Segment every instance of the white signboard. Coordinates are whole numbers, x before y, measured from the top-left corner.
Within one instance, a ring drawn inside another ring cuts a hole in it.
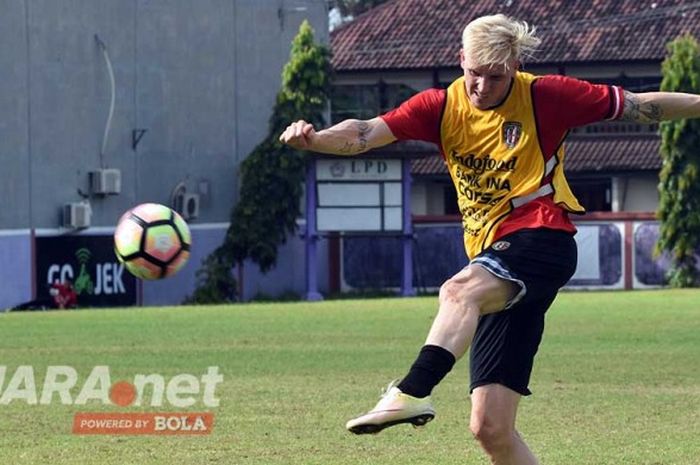
[[[403,227],[402,202],[402,161],[398,159],[320,159],[316,161],[317,195],[317,230],[324,231],[356,232],[363,231],[401,231]]]
[[[600,278],[599,240],[599,226],[583,226],[577,225],[578,232],[575,237],[578,250],[578,256],[577,267],[572,279],[586,279],[595,280]]]
[[[317,226],[319,231],[377,231],[382,229],[381,210],[377,208],[319,208],[317,212]]]
[[[356,207],[365,206],[376,207],[381,204],[380,191],[381,183],[366,183],[362,182],[352,183],[347,182],[345,183],[318,183],[318,207],[325,207],[333,206],[338,207],[347,207],[352,206]]]
[[[316,173],[317,181],[378,181],[393,180],[400,181],[402,177],[401,159],[371,159],[349,158],[339,158],[337,159],[320,159],[316,161]]]

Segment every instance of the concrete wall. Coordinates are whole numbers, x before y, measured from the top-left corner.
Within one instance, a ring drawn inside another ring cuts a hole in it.
[[[30,231],[26,230],[16,230],[0,232],[0,261],[4,264],[0,268],[0,311],[18,304],[32,299],[33,262],[31,248],[32,240]]]
[[[442,183],[433,181],[427,183],[427,208],[428,214],[441,214],[445,211],[446,205],[445,207],[444,188],[454,189],[452,185],[452,181],[448,178],[446,183]]]
[[[268,120],[280,85],[282,68],[289,58],[290,44],[304,18],[309,20],[319,41],[328,43],[327,1],[316,0],[3,0],[0,17],[0,69],[4,70],[0,91],[0,187],[0,258],[13,265],[0,271],[0,309],[32,298],[31,228],[71,235],[70,230],[61,230],[61,208],[65,203],[90,200],[93,228],[112,228],[125,210],[148,200],[170,205],[174,189],[201,194],[200,215],[193,224],[226,224],[237,197],[239,164],[268,133]],[[143,286],[145,304],[177,303],[194,288],[194,274],[202,257],[218,245],[224,231],[205,227],[195,231],[197,245],[189,267],[173,279]],[[121,194],[112,196],[89,195],[88,172],[104,167],[122,170]],[[299,286],[291,267],[296,267],[296,252],[283,252],[279,262],[284,274],[276,276],[267,292],[272,294],[281,288]],[[115,80],[115,102],[105,150],[101,152],[111,99],[110,73],[95,34],[106,45]],[[273,280],[252,274],[247,284],[254,294]],[[133,148],[133,133],[140,130],[146,131],[138,145]],[[285,254],[293,256],[290,266]]]
[[[631,211],[652,212],[658,210],[659,200],[658,186],[659,180],[657,173],[651,173],[613,179],[613,200],[618,202],[619,210],[613,211]]]
[[[2,166],[0,173],[0,196],[3,200],[3,205],[0,209],[0,229],[9,229],[26,228],[30,225],[31,207],[30,203],[31,173],[29,165],[29,127],[28,104],[29,70],[27,59],[26,3],[4,1],[0,18],[0,41],[3,45],[0,49],[0,67],[3,71],[2,83],[0,87],[0,162]]]
[[[657,210],[659,204],[658,181],[658,174],[653,173],[635,173],[623,176],[612,177],[612,212],[653,212]],[[430,180],[414,179],[411,192],[412,210],[413,215],[439,215],[444,214],[445,209],[444,190],[445,184]],[[445,181],[450,182],[448,177]]]
[[[242,277],[243,281],[242,300],[247,301],[261,296],[276,297],[285,294],[293,293],[302,296],[306,295],[304,241],[297,235],[288,238],[288,242],[280,248],[276,267],[265,274],[261,273],[256,265],[249,261],[244,264]],[[221,244],[227,228],[225,225],[211,225],[192,228],[193,242],[189,262],[174,276],[164,280],[143,282],[142,293],[142,304],[147,305],[169,305],[178,304],[195,291],[195,275],[203,259],[212,251]],[[319,291],[325,293],[328,289],[328,261],[326,241],[319,241],[318,254]],[[238,279],[240,275],[237,270],[233,270],[234,276]]]
[[[122,193],[115,196],[91,197],[94,226],[113,226],[123,211],[138,203],[152,201],[169,204],[173,190],[182,184],[190,192],[203,193],[199,223],[226,221],[237,194],[238,165],[267,133],[267,123],[281,79],[281,70],[289,57],[290,43],[303,19],[309,18],[319,40],[328,42],[326,3],[321,0],[55,0],[4,1],[0,18],[0,68],[4,70],[0,94],[0,193],[5,207],[0,208],[0,230],[23,228],[58,228],[61,205],[80,200],[88,190],[88,172],[105,166],[122,170]],[[105,152],[100,156],[110,103],[110,79],[103,54],[95,38],[96,33],[106,45],[114,73],[117,94]],[[146,131],[137,148],[132,148],[132,131],[142,129]]]
[[[426,215],[431,213],[428,208],[428,183],[424,182],[417,182],[413,181],[411,185],[411,213],[414,215]]]

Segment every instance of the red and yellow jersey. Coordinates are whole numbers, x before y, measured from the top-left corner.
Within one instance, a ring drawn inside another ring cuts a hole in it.
[[[583,213],[584,209],[575,198],[566,181],[563,169],[564,153],[561,143],[571,127],[620,116],[622,105],[622,89],[593,84],[561,76],[547,76],[540,78],[519,71],[505,100],[495,108],[480,110],[472,106],[467,95],[463,78],[457,79],[446,91],[433,89],[419,93],[398,108],[382,116],[396,138],[424,140],[438,144],[456,189],[465,233],[465,247],[469,257],[473,258],[500,237],[520,229],[542,227],[576,232],[567,212]]]
[[[540,147],[531,93],[531,85],[535,78],[532,74],[517,73],[507,98],[496,108],[481,110],[473,106],[466,92],[464,78],[459,78],[449,86],[441,127],[441,141],[446,163],[457,192],[464,230],[465,249],[470,257],[475,257],[492,243],[498,227],[514,209],[536,198],[552,194],[554,202],[567,211],[579,213],[585,212],[571,191],[564,177],[562,161],[564,156],[562,147],[552,156],[546,158]]]

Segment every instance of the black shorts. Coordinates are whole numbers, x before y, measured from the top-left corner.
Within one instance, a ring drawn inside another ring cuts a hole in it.
[[[487,384],[501,384],[523,395],[531,395],[528,386],[534,360],[544,329],[545,313],[554,300],[559,289],[568,282],[575,271],[577,259],[577,247],[572,234],[563,231],[541,228],[516,231],[498,240],[470,262],[470,266],[478,264],[500,278],[516,282],[520,287],[520,291],[508,304],[505,310],[480,317],[470,352],[470,391]]]

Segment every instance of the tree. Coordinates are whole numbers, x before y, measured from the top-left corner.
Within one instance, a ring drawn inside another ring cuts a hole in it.
[[[184,303],[208,304],[215,303],[233,302],[237,294],[237,285],[236,281],[231,274],[232,269],[232,265],[223,252],[221,246],[204,259],[201,267],[196,273],[197,286],[193,295],[186,298]]]
[[[300,214],[300,203],[306,163],[306,154],[279,143],[278,137],[290,122],[302,118],[318,127],[324,124],[323,115],[327,107],[331,69],[329,49],[314,42],[314,32],[308,22],[304,21],[292,44],[290,60],[283,69],[281,86],[269,124],[269,134],[252,152],[241,165],[241,182],[239,202],[232,209],[229,226],[223,244],[207,258],[198,274],[199,280],[198,287],[190,301],[199,302],[198,297],[203,299],[216,294],[212,289],[229,289],[234,277],[230,274],[234,264],[239,264],[248,258],[256,263],[264,273],[276,264],[279,245],[285,243],[288,234],[296,230],[296,221]]]
[[[699,282],[695,254],[700,244],[700,119],[684,119],[680,120],[661,122],[660,129],[662,139],[661,152],[663,160],[659,183],[660,201],[658,214],[661,224],[657,252],[666,251],[671,252],[672,264],[669,274],[670,285],[674,287],[689,287]],[[661,85],[661,91],[676,91],[700,94],[700,48],[697,41],[689,34],[676,39],[667,45],[669,54],[662,65],[663,79]]]

